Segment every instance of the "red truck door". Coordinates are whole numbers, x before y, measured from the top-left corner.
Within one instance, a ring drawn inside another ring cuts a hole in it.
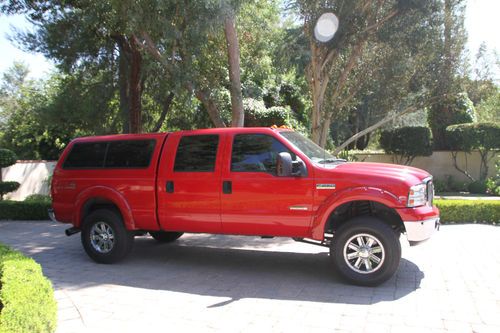
[[[224,233],[235,234],[305,237],[309,234],[310,223],[312,218],[314,182],[310,170],[308,175],[300,177],[277,177],[276,172],[276,165],[277,157],[280,152],[290,152],[295,155],[281,140],[269,134],[259,133],[229,134],[226,139],[228,147],[223,169],[221,206],[222,210],[222,229]]]
[[[160,162],[157,182],[158,204],[158,219],[163,230],[217,233],[221,231],[220,203],[221,187],[221,163],[218,163],[222,151],[221,136],[217,134],[182,135],[182,131],[170,135],[167,139]]]

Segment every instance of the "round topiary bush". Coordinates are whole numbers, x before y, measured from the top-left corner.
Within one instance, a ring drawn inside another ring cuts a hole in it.
[[[0,148],[0,168],[4,168],[12,165],[16,163],[17,157],[14,152],[10,151],[12,150],[4,149]]]
[[[398,155],[402,158],[395,160],[399,163],[410,164],[416,156],[430,156],[432,153],[432,142],[430,129],[426,127],[402,127],[387,131],[382,131],[380,139],[380,144],[386,153]]]

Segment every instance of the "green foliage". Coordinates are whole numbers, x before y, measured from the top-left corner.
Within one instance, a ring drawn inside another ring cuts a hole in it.
[[[473,149],[483,149],[488,150],[500,148],[500,123],[486,122],[488,123],[473,123],[453,125],[447,127],[446,130],[447,140],[451,149],[453,150],[470,152]]]
[[[11,151],[7,149],[1,149],[0,147],[0,169],[3,168],[10,166],[16,163],[17,157],[14,152]]]
[[[38,201],[13,201],[5,200],[0,202],[0,220],[47,220],[48,216],[47,210],[51,207],[50,203]]]
[[[485,181],[483,181],[477,180],[479,181],[474,181],[468,184],[468,189],[470,193],[475,194],[486,194],[487,192],[487,185]]]
[[[496,168],[496,173],[494,177],[491,177],[486,180],[487,192],[490,194],[500,196],[500,159],[498,159],[495,164]]]
[[[51,282],[43,275],[41,266],[32,259],[24,256],[20,253],[0,244],[0,333],[49,333],[55,331],[57,322],[57,304],[54,298]]]
[[[50,204],[52,203],[52,199],[51,198],[49,195],[37,194],[31,194],[24,199],[24,202],[36,202]]]
[[[290,110],[284,107],[280,106],[273,106],[269,108],[266,108],[264,102],[249,98],[245,98],[243,102],[245,115],[245,126],[250,127],[269,127],[273,125],[282,126],[280,125],[285,125],[289,116]]]
[[[432,153],[432,147],[431,134],[429,128],[425,127],[404,127],[386,131],[382,131],[380,139],[380,145],[387,153],[399,155],[406,159],[404,164],[409,164],[417,156],[430,156]]]
[[[433,182],[436,193],[453,192],[464,192],[468,190],[468,183],[455,180],[452,175],[448,175],[444,180],[438,179],[434,179]]]
[[[12,181],[7,181],[3,182],[0,182],[0,200],[2,200],[3,196],[4,195],[11,192],[15,191],[19,188],[20,184],[18,182]]]
[[[500,224],[500,201],[496,200],[460,200],[438,199],[433,202],[440,209],[440,221],[445,224],[464,223],[479,223]]]
[[[479,120],[479,121],[484,122],[500,122],[500,92],[498,87],[496,87],[496,92],[486,99],[482,101],[478,104],[476,108]]]
[[[461,93],[454,96],[446,98],[442,98],[441,102],[436,104],[429,108],[428,116],[428,120],[433,136],[435,149],[448,149],[452,143],[448,142],[446,134],[446,128],[451,125],[469,123],[476,121],[476,114],[474,106],[472,102],[468,97],[466,93]]]

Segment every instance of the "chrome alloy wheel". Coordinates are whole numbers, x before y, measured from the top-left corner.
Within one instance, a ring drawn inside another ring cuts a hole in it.
[[[110,252],[113,248],[115,241],[114,232],[112,228],[108,224],[104,222],[96,222],[92,227],[90,231],[90,238],[92,247],[99,253],[106,253]]]
[[[353,236],[347,241],[343,251],[344,260],[349,268],[358,273],[365,274],[369,274],[378,270],[383,264],[385,257],[385,250],[381,242],[377,238],[369,234],[363,233],[361,234],[357,234]]]

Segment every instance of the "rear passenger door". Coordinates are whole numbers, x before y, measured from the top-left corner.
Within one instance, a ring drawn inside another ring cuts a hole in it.
[[[206,232],[215,233],[221,231],[220,203],[221,172],[219,160],[222,152],[220,134],[183,135],[179,132],[170,135],[163,150],[164,152],[160,162],[157,185],[158,201],[158,212],[160,224],[163,230],[177,231]]]

